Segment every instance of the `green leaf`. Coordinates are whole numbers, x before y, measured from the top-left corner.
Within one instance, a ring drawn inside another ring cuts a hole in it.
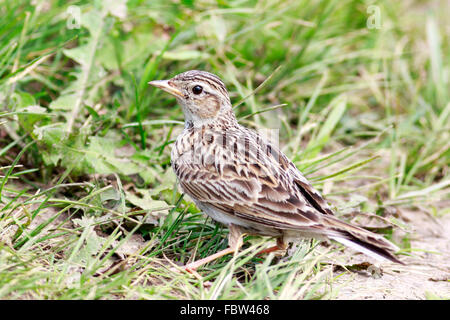
[[[19,114],[18,117],[19,121],[27,132],[32,132],[34,129],[34,125],[43,119],[48,118],[49,114],[47,113],[47,109],[37,105],[30,105],[30,106],[23,108],[21,111],[29,113],[30,114]]]
[[[86,12],[81,15],[81,22],[82,26],[86,27],[92,35],[93,35],[100,32],[103,24],[104,14],[101,12],[96,10],[92,10],[87,12]]]
[[[125,191],[126,199],[128,201],[135,206],[147,211],[154,212],[153,216],[154,215],[161,216],[166,216],[169,212],[169,208],[168,204],[164,201],[160,200],[155,200],[152,198],[150,190],[146,189],[137,189],[137,194],[133,193],[129,191]]]
[[[76,252],[72,258],[71,262],[77,264],[84,266],[88,265],[94,258],[99,252],[105,242],[105,238],[99,237],[94,230],[95,221],[94,218],[84,216],[80,219],[73,219],[74,224],[85,228],[83,233],[85,237],[84,241],[81,247],[78,252]]]
[[[84,45],[69,49],[64,49],[63,52],[66,56],[75,61],[82,66],[87,65],[89,55],[90,51],[90,44],[86,44]]]
[[[118,148],[118,140],[108,136],[102,137],[94,136],[89,139],[89,145],[86,150],[85,159],[89,165],[93,168],[93,173],[100,173],[104,174],[115,173],[120,173],[125,175],[129,175],[138,173],[143,170],[141,167],[127,157],[120,157],[115,155],[115,149]]]
[[[15,104],[15,106],[14,110],[19,110],[29,106],[36,105],[36,101],[34,97],[30,94],[26,92],[19,91],[15,91],[11,96]]]
[[[49,106],[51,110],[72,110],[75,104],[76,98],[76,94],[68,94],[60,96],[59,97],[51,102]]]
[[[96,121],[98,121],[100,118],[99,114],[91,107],[89,106],[85,106],[86,109],[89,113],[94,119]]]

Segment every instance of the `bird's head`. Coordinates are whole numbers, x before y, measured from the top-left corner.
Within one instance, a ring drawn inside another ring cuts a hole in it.
[[[173,95],[181,105],[187,122],[191,122],[195,127],[205,123],[216,120],[221,117],[225,116],[229,117],[230,113],[234,117],[228,93],[224,83],[220,78],[208,72],[195,70],[191,70],[177,75],[169,80],[155,80],[148,83]]]

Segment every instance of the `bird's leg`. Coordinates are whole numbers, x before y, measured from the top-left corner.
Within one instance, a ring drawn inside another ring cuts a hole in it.
[[[229,232],[228,239],[229,247],[214,254],[204,258],[188,264],[183,268],[189,272],[194,273],[197,268],[214,260],[223,256],[237,252],[243,244],[242,236],[242,232],[238,225],[229,224]]]
[[[258,252],[258,255],[263,254],[265,254],[280,250],[286,250],[287,245],[286,244],[283,239],[283,237],[278,237],[277,240],[277,244],[274,246],[262,250]]]

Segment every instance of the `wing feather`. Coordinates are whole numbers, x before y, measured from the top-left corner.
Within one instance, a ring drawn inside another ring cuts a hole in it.
[[[193,159],[195,155],[185,155],[193,148],[181,148],[177,145],[174,150],[182,150],[173,164],[174,169],[183,190],[192,198],[201,203],[212,206],[216,209],[256,223],[282,229],[294,229],[321,224],[322,214],[332,214],[325,201],[296,168],[294,164],[275,147],[260,137],[257,133],[246,129],[235,132],[227,132],[226,140],[222,137],[216,138],[212,141],[227,141],[227,144],[216,143],[208,149],[203,149],[204,154],[199,156],[198,151],[195,156],[201,159],[195,163],[188,163],[187,159]],[[214,161],[202,161],[203,158],[211,159],[214,154]]]

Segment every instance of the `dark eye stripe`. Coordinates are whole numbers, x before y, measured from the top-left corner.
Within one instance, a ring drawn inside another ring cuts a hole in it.
[[[196,80],[203,81],[209,84],[211,87],[225,95],[229,94],[227,93],[224,85],[222,84],[224,83],[219,82],[215,79],[213,79],[206,77],[202,75],[203,76],[196,77],[195,76]]]

